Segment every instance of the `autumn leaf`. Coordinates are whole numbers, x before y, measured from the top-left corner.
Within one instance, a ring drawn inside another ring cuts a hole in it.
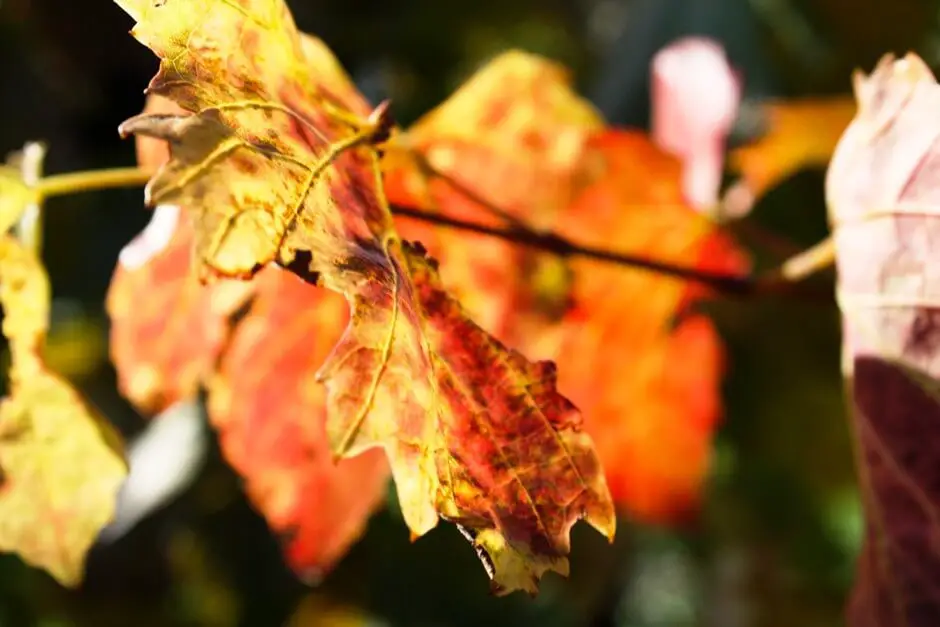
[[[219,281],[203,286],[192,271],[193,228],[189,216],[170,204],[158,207],[145,231],[122,251],[108,294],[112,353],[122,391],[143,411],[160,411],[180,399],[193,397],[199,388],[208,386],[209,419],[218,431],[225,459],[243,476],[249,498],[285,543],[286,558],[295,571],[312,576],[330,569],[362,531],[369,516],[380,505],[388,475],[387,463],[378,451],[334,464],[325,435],[325,390],[315,382],[315,373],[332,345],[328,336],[339,337],[348,316],[343,298],[308,285],[272,266],[250,282]]]
[[[573,92],[568,72],[552,61],[521,51],[510,51],[497,56],[472,76],[448,99],[389,142],[383,166],[389,202],[495,226],[519,221],[536,230],[545,229],[572,199],[582,185],[580,164],[588,135],[603,126],[603,120],[588,102]],[[488,236],[441,230],[401,217],[396,224],[404,237],[422,242],[436,256],[447,256],[441,270],[443,280],[482,327],[501,338],[510,339],[520,330],[503,326],[515,322],[514,311],[535,311],[534,305],[558,283],[568,279],[557,259]],[[524,266],[543,281],[530,282],[517,269]]]
[[[85,556],[100,531],[113,517],[117,493],[127,471],[120,441],[112,427],[88,405],[72,387],[45,367],[41,355],[49,321],[50,292],[48,279],[38,258],[7,235],[0,239],[0,300],[4,309],[3,334],[8,338],[12,357],[9,396],[0,401],[0,549],[18,553],[26,562],[45,569],[63,585],[76,586],[82,578]]]
[[[328,422],[328,432],[335,450],[359,451],[385,441],[404,516],[413,532],[420,535],[435,525],[438,514],[460,526],[481,552],[497,593],[520,589],[535,593],[537,581],[547,569],[567,574],[568,531],[580,517],[610,538],[614,533],[614,515],[601,470],[589,438],[582,430],[580,412],[555,390],[555,368],[550,362],[529,363],[517,352],[507,349],[466,318],[457,304],[442,288],[433,262],[407,245],[399,252],[416,290],[394,320],[391,306],[380,306],[397,295],[385,285],[378,284],[353,307],[353,331],[348,330],[321,372],[330,389],[329,413],[347,419]],[[384,368],[383,377],[363,387],[361,372],[375,372],[377,362]],[[413,364],[427,358],[423,373]],[[425,333],[415,333],[420,318]]]
[[[721,411],[720,384],[723,372],[723,349],[712,324],[702,316],[685,316],[674,330],[672,320],[706,290],[646,272],[580,260],[566,261],[490,238],[458,233],[425,238],[433,255],[441,258],[441,277],[484,328],[523,353],[562,363],[559,386],[585,412],[586,426],[596,442],[615,500],[638,519],[663,523],[681,519],[697,506],[711,457],[711,440]],[[578,98],[557,74],[529,73],[549,83],[556,102],[569,103],[553,109],[528,100],[539,83],[505,81],[508,86],[523,83],[516,101],[542,133],[542,148],[526,153],[530,171],[546,170],[546,147],[577,135],[577,160],[568,164],[567,179],[575,183],[556,198],[552,209],[510,200],[506,212],[525,222],[547,225],[573,241],[716,272],[742,272],[748,262],[734,244],[687,204],[681,164],[639,133],[595,130],[580,117],[569,114]],[[478,121],[476,126],[462,124],[463,143],[450,148],[447,174],[471,171],[464,184],[471,192],[497,192],[501,181],[512,180],[517,164],[502,155],[525,150],[525,142],[511,133],[523,123],[489,132],[497,117],[487,112],[506,110],[506,97],[497,89],[482,89],[494,81],[472,81],[453,98],[466,103],[452,109],[451,99],[440,106],[436,124],[419,125],[422,144],[434,151],[437,131],[446,147],[456,119]],[[406,174],[416,179],[420,171],[388,170],[390,198],[400,203],[484,223],[498,223],[490,209],[439,178],[428,177],[432,198],[418,194],[418,182],[406,186]],[[515,65],[553,67],[535,57],[509,55],[480,71],[497,76]],[[420,235],[413,222],[398,222],[404,233]],[[502,153],[491,148],[501,141],[506,146]]]
[[[204,2],[169,0],[160,3],[120,2],[138,21],[134,34],[161,57],[161,68],[149,89],[175,99],[191,116],[143,116],[125,123],[122,130],[170,140],[172,158],[148,184],[149,202],[183,205],[195,217],[197,262],[203,276],[250,277],[273,261],[346,296],[351,306],[350,323],[320,374],[327,388],[327,432],[336,455],[351,456],[381,445],[390,459],[406,523],[419,536],[435,525],[439,515],[462,524],[486,557],[497,591],[535,590],[538,577],[547,569],[566,571],[570,526],[582,517],[612,538],[614,526],[613,507],[590,441],[580,430],[580,414],[555,391],[553,366],[530,363],[498,343],[469,321],[439,284],[435,264],[397,238],[383,194],[375,144],[387,134],[389,123],[383,106],[366,117],[310,75],[298,34],[283,3],[274,1]]]
[[[172,99],[192,116],[143,114],[122,124],[121,131],[169,140],[174,158],[156,173],[146,188],[148,203],[167,201],[186,208],[205,207],[204,211],[194,211],[198,275],[249,278],[270,261],[291,265],[297,250],[312,251],[315,257],[335,259],[372,253],[358,249],[355,237],[373,238],[372,232],[389,228],[390,220],[377,199],[358,203],[359,213],[347,212],[339,221],[333,197],[357,197],[360,187],[374,188],[374,151],[353,148],[383,134],[384,121],[367,119],[368,111],[348,109],[356,99],[337,95],[318,81],[306,80],[314,68],[307,66],[302,42],[284,2],[254,0],[241,2],[176,0],[155,4],[147,0],[118,1],[137,21],[133,34],[164,60],[147,91]],[[190,81],[189,76],[222,79]],[[299,229],[302,218],[312,223]],[[236,51],[234,60],[226,51]],[[224,178],[225,185],[212,184]]]
[[[314,578],[331,568],[361,534],[370,515],[383,503],[389,474],[387,461],[380,450],[371,450],[355,457],[334,462],[326,435],[326,390],[314,377],[338,339],[348,318],[346,302],[337,294],[306,284],[294,275],[272,266],[259,274],[259,284],[251,309],[237,325],[232,341],[226,348],[217,373],[209,382],[209,414],[228,462],[246,478],[246,489],[252,501],[264,512],[272,528],[286,539],[287,562],[297,571]]]
[[[594,436],[614,497],[642,520],[671,523],[695,510],[701,498],[702,484],[710,467],[713,434],[721,412],[720,384],[724,368],[723,345],[708,318],[685,310],[702,292],[679,280],[636,269],[620,268],[585,259],[573,259],[572,306],[561,322],[558,343],[552,358],[569,366],[561,371],[559,386],[585,413],[587,430]],[[739,273],[747,269],[746,257],[706,219],[685,203],[679,163],[638,132],[612,131],[591,139],[592,183],[560,217],[556,229],[568,238],[594,246],[710,270]]]
[[[938,203],[936,174],[940,165],[940,126],[936,114],[940,99],[940,87],[923,61],[911,53],[902,59],[885,56],[870,76],[856,74],[854,84],[859,111],[838,144],[826,179],[826,192],[836,251],[838,275],[838,298],[843,314],[843,370],[851,400],[861,486],[865,501],[866,536],[847,616],[850,627],[883,625],[924,626],[940,623],[940,595],[937,588],[940,560],[936,540],[940,513],[936,458],[940,445],[940,398],[937,321],[940,287],[931,270],[936,264],[932,236],[937,229]]]
[[[534,54],[513,50],[498,55],[472,76],[443,103],[423,116],[412,126],[388,143],[388,158],[384,163],[391,199],[422,198],[422,202],[409,202],[401,204],[434,205],[438,195],[453,195],[461,189],[471,189],[482,204],[498,207],[510,216],[532,223],[534,227],[549,225],[556,214],[571,200],[578,188],[578,166],[588,134],[603,127],[603,119],[591,105],[572,91],[570,75],[562,66]],[[429,172],[410,158],[416,155],[433,169]],[[489,166],[494,159],[502,165],[498,170]]]
[[[752,198],[759,198],[771,189],[804,168],[815,166],[821,168],[827,164],[842,134],[855,114],[855,103],[848,97],[837,96],[789,100],[772,100],[761,103],[760,108],[767,130],[765,134],[755,142],[732,150],[729,156],[729,167],[741,174],[742,180],[739,189]]]
[[[230,330],[229,318],[248,300],[253,290],[252,283],[223,279],[205,287],[199,280],[191,265],[194,234],[191,218],[174,205],[161,205],[156,208],[148,227],[121,251],[106,299],[106,308],[111,319],[110,340],[111,359],[117,369],[119,390],[143,411],[156,414],[179,400],[193,396],[207,376],[213,371],[222,349],[228,341]]]

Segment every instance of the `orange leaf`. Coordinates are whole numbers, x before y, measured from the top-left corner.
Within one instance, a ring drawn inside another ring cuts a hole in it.
[[[294,569],[309,574],[329,570],[361,533],[370,514],[381,502],[388,476],[387,463],[377,451],[335,464],[329,451],[325,433],[325,390],[313,378],[332,343],[325,339],[331,328],[337,338],[346,320],[346,308],[341,298],[309,286],[289,274],[271,267],[251,282],[220,281],[204,287],[191,271],[193,232],[189,217],[167,204],[158,208],[148,229],[123,251],[109,291],[112,354],[122,390],[139,407],[156,412],[180,399],[193,396],[201,385],[209,384],[209,417],[219,432],[224,456],[245,479],[247,494],[277,532],[285,537],[287,558]],[[251,302],[249,312],[236,323],[234,310]],[[312,333],[311,322],[325,324]]]
[[[439,178],[427,199],[427,184],[435,179],[408,159],[409,153],[419,155],[438,173],[477,194],[481,200],[537,227],[547,225],[576,193],[578,166],[588,134],[603,126],[603,120],[590,104],[571,91],[571,78],[563,67],[537,56],[519,51],[509,51],[498,56],[471,77],[447,100],[389,143],[385,166],[391,201],[414,206],[434,205],[434,191],[449,187]],[[490,166],[495,159],[502,166],[497,169]]]
[[[663,522],[683,516],[697,504],[711,455],[711,439],[720,411],[720,383],[723,357],[719,339],[711,323],[702,316],[684,317],[674,329],[671,324],[691,295],[687,283],[645,271],[622,268],[583,259],[574,259],[574,305],[564,321],[558,352],[552,356],[569,366],[561,371],[560,386],[585,412],[587,430],[594,436],[614,497],[642,519]],[[558,231],[579,242],[683,265],[713,264],[727,271],[742,271],[746,261],[729,243],[715,238],[715,226],[683,202],[679,163],[656,148],[646,136],[629,132],[608,132],[592,140],[595,180],[559,219]]]
[[[222,449],[231,465],[247,479],[246,489],[251,499],[266,516],[272,528],[287,538],[287,559],[295,570],[313,575],[330,569],[362,532],[371,513],[384,502],[389,467],[381,450],[370,450],[357,457],[334,462],[325,433],[326,389],[313,377],[342,332],[348,318],[346,302],[338,295],[309,285],[289,273],[272,266],[260,274],[256,300],[236,330],[210,386],[209,415],[220,436]]]
[[[711,455],[711,439],[721,408],[722,347],[712,325],[703,317],[688,318],[675,330],[671,320],[707,290],[650,273],[581,260],[567,262],[489,237],[430,229],[406,220],[398,220],[402,231],[429,244],[429,249],[442,259],[441,277],[485,329],[524,353],[561,362],[559,386],[584,410],[587,428],[595,438],[615,499],[641,519],[663,522],[681,517],[696,506]],[[748,263],[732,241],[690,208],[684,198],[681,163],[639,133],[599,131],[600,121],[572,91],[565,76],[553,65],[528,54],[510,53],[492,61],[447,101],[396,141],[424,155],[436,169],[460,184],[430,176],[401,158],[385,167],[390,200],[484,223],[499,224],[489,204],[528,224],[554,230],[576,241],[712,271],[741,272]]]
[[[721,411],[720,384],[723,371],[723,350],[711,322],[700,316],[685,316],[674,329],[672,320],[705,293],[705,289],[652,273],[576,258],[570,261],[509,246],[505,242],[459,234],[437,249],[443,260],[442,278],[459,294],[488,329],[523,353],[560,362],[559,387],[584,411],[586,426],[596,443],[615,499],[640,519],[659,522],[675,521],[696,507],[710,462],[712,436]],[[586,187],[554,220],[555,231],[576,242],[712,271],[742,272],[749,263],[730,239],[688,205],[683,197],[681,164],[640,133],[607,131],[594,134],[585,144],[576,178]],[[453,190],[439,196],[440,210],[479,220],[484,210]],[[499,178],[505,163],[495,156],[475,176],[480,185]],[[487,273],[479,266],[483,256],[485,269],[500,268],[501,274]],[[462,152],[454,152],[458,170]]]
[[[855,101],[848,97],[835,97],[798,100],[769,101],[761,105],[768,125],[766,134],[754,143],[733,150],[729,157],[730,166],[741,173],[748,190],[754,197],[759,197],[802,169],[810,166],[823,167],[828,163],[840,137],[856,113]]]
[[[500,54],[476,73],[447,100],[389,143],[384,165],[387,196],[391,203],[441,212],[454,217],[497,226],[507,224],[492,208],[537,229],[550,227],[557,214],[571,201],[582,184],[581,163],[588,135],[604,126],[600,115],[571,89],[571,78],[564,68],[539,56],[518,51]],[[566,302],[551,302],[555,294],[566,292],[567,277],[556,259],[489,236],[435,229],[412,220],[400,219],[396,222],[404,237],[420,241],[435,256],[446,260],[441,269],[442,278],[481,326],[510,342],[520,330],[505,325],[523,325],[512,313],[520,311],[561,310]],[[533,283],[518,269],[522,267],[546,281]]]
[[[321,83],[308,66],[297,31],[283,2],[272,0],[165,1],[118,0],[138,21],[133,33],[162,57],[160,70],[151,83],[152,91],[173,97],[191,116],[140,116],[125,123],[122,130],[170,140],[172,157],[148,184],[149,202],[181,204],[195,216],[197,261],[202,276],[252,277],[273,261],[344,295],[351,304],[350,323],[322,371],[328,392],[327,431],[336,454],[349,456],[382,445],[390,459],[406,521],[415,533],[425,533],[443,516],[466,526],[491,566],[494,584],[500,591],[533,590],[544,570],[566,571],[570,526],[582,517],[610,537],[615,523],[608,491],[589,439],[580,430],[580,415],[555,390],[551,367],[531,364],[503,347],[464,317],[456,303],[440,288],[434,265],[397,238],[384,196],[375,146],[389,130],[383,107],[367,117]]]

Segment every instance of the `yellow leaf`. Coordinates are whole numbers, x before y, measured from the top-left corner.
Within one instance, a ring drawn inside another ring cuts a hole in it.
[[[10,395],[0,403],[0,549],[17,553],[27,562],[45,569],[64,585],[73,586],[81,580],[85,556],[101,529],[113,516],[117,492],[127,472],[117,433],[64,381],[46,369],[39,356],[48,326],[50,284],[38,259],[9,236],[0,241],[0,299],[4,309],[3,332],[10,342],[12,358]]]
[[[856,107],[854,100],[848,97],[839,97],[767,102],[763,106],[767,121],[768,131],[759,141],[732,151],[729,160],[731,168],[740,172],[748,189],[755,197],[759,197],[803,168],[812,166],[823,167],[828,163],[841,136],[855,115]]]

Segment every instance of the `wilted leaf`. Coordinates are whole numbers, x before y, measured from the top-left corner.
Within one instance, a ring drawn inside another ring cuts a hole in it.
[[[347,305],[340,295],[306,284],[292,274],[272,266],[261,273],[256,298],[248,314],[239,323],[210,386],[209,415],[220,434],[221,445],[228,461],[245,477],[248,496],[266,516],[272,528],[285,538],[287,559],[294,569],[314,577],[330,569],[362,532],[371,513],[383,503],[389,474],[387,461],[380,450],[371,450],[353,458],[334,462],[325,431],[326,388],[314,378],[348,321]]]
[[[169,139],[173,158],[148,185],[150,201],[179,204],[195,215],[197,262],[206,275],[251,277],[272,260],[345,295],[352,306],[351,322],[322,372],[328,391],[328,430],[335,453],[349,457],[375,445],[384,447],[391,461],[406,521],[417,535],[435,526],[439,514],[465,525],[495,566],[494,585],[501,590],[532,589],[544,569],[566,570],[570,526],[582,516],[611,537],[615,521],[607,489],[588,438],[580,432],[580,415],[554,389],[552,367],[532,364],[505,349],[468,320],[439,286],[434,265],[397,239],[384,198],[375,144],[387,132],[388,120],[382,107],[369,117],[322,84],[308,66],[286,6],[275,0],[222,1],[168,0],[158,3],[119,1],[138,21],[134,34],[162,57],[161,70],[151,83],[152,91],[169,96],[194,114],[188,117],[142,116],[125,123],[124,130]]]
[[[757,142],[733,150],[729,157],[730,167],[741,174],[744,185],[751,196],[759,198],[771,189],[802,169],[813,166],[824,167],[832,155],[837,142],[856,112],[855,104],[850,97],[837,97],[771,101],[760,104],[767,131]]]
[[[67,383],[46,369],[40,355],[48,327],[50,294],[48,280],[38,259],[9,236],[0,239],[0,299],[4,308],[3,333],[9,339],[12,356],[10,395],[0,403],[0,549],[18,553],[26,562],[44,568],[63,585],[74,586],[81,580],[86,553],[102,527],[112,519],[118,490],[127,472],[117,434]]]
[[[839,281],[838,296],[843,315],[843,369],[851,396],[860,476],[864,496],[867,533],[847,620],[852,627],[884,625],[923,626],[940,624],[940,552],[936,540],[940,527],[940,487],[937,458],[940,447],[940,347],[937,322],[940,318],[940,283],[934,273],[940,211],[937,174],[940,169],[940,87],[923,61],[911,54],[900,60],[885,56],[870,77],[855,76],[858,113],[840,141],[827,174],[827,198],[835,241]]]

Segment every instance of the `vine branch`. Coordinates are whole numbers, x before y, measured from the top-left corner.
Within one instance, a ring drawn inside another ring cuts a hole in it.
[[[733,297],[747,297],[782,295],[808,300],[832,302],[832,287],[828,285],[813,285],[795,282],[778,272],[757,276],[712,272],[624,253],[620,253],[576,243],[554,233],[544,233],[514,226],[499,228],[416,209],[395,205],[390,208],[394,215],[425,222],[439,226],[490,236],[564,257],[582,257],[620,266],[645,270],[703,285],[723,295]],[[34,186],[41,199],[70,194],[122,187],[144,186],[152,175],[151,171],[135,167],[74,172],[49,176],[42,179]]]

